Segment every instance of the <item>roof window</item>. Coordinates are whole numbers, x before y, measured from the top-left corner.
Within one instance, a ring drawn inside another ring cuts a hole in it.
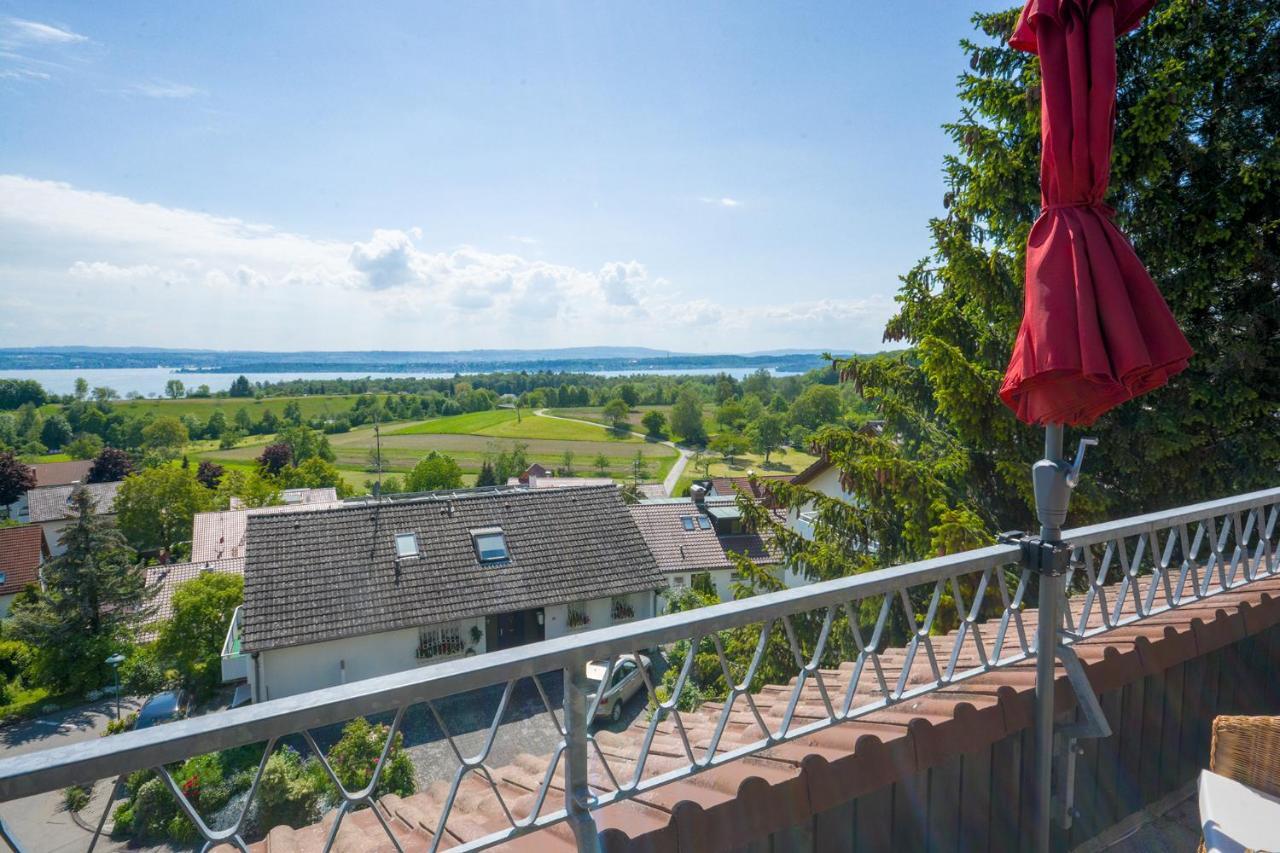
[[[395,539],[396,553],[398,558],[418,557],[419,553],[418,540],[414,532],[396,534]]]
[[[683,516],[681,519],[682,526],[687,531],[692,531],[695,529],[695,525],[693,517],[689,516]]]
[[[712,528],[712,524],[709,518],[700,514],[697,518],[698,527],[704,530],[708,530]]]
[[[472,531],[475,548],[481,562],[494,562],[509,559],[509,553],[503,531],[499,528],[484,529]]]

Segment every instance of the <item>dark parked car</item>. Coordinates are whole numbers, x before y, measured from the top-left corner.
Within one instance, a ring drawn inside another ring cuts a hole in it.
[[[186,716],[188,697],[184,691],[165,691],[154,695],[147,700],[139,711],[134,726],[134,730],[147,728],[175,720],[181,719]]]

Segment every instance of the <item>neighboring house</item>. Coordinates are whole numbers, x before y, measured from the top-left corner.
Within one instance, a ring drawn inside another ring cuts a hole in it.
[[[665,578],[670,589],[679,590],[693,586],[696,576],[705,574],[722,601],[733,599],[732,583],[738,578],[730,554],[744,554],[758,565],[781,567],[778,558],[771,552],[767,538],[757,533],[744,532],[735,498],[677,498],[636,503],[628,508]]]
[[[318,488],[298,488],[286,489],[281,492],[281,498],[283,505],[292,506],[322,504],[331,504],[339,501],[335,487],[320,487]],[[246,508],[240,498],[232,496],[228,507],[233,510],[241,510]]]
[[[85,481],[93,464],[91,460],[79,460],[66,462],[38,463],[29,466],[34,470],[36,479],[36,488],[52,486],[69,485]],[[27,499],[25,493],[15,502],[9,505],[8,517],[24,523],[30,521]]]
[[[210,572],[236,574],[243,574],[244,559],[229,559],[203,562],[192,562],[150,566],[146,571],[146,582],[149,587],[155,586],[159,588],[152,602],[154,612],[139,639],[144,643],[155,639],[158,624],[171,618],[173,614],[172,599],[176,588],[182,583]]]
[[[51,556],[42,528],[37,524],[0,528],[0,618],[8,616],[13,601],[17,594],[30,585],[39,583],[41,567]]]
[[[193,521],[191,562],[200,563],[229,559],[243,558],[248,516],[254,514],[267,514],[298,511],[312,511],[341,506],[343,502],[337,499],[334,488],[287,490],[292,493],[305,492],[313,493],[285,504],[251,509],[235,508],[229,510],[197,513]]]
[[[62,530],[73,523],[75,516],[70,502],[74,492],[79,489],[87,491],[95,506],[95,514],[113,522],[115,518],[114,501],[122,481],[101,483],[80,484],[40,487],[27,492],[30,522],[42,526],[52,556],[58,556],[66,551],[60,539]]]
[[[549,477],[553,475],[552,471],[535,462],[530,465],[525,471],[518,475],[515,479],[518,483],[527,484],[532,478]]]
[[[249,515],[245,552],[245,603],[237,615],[224,658],[224,668],[244,667],[256,702],[456,658],[652,616],[655,594],[665,580],[615,486],[460,492],[401,500],[355,503],[316,512]]]
[[[752,472],[748,472],[748,476],[734,477],[713,477],[707,481],[707,497],[736,497],[740,492],[758,500],[766,496],[766,492],[759,483],[771,481],[787,482],[792,479],[791,475],[756,475],[757,484],[753,484],[750,476]]]
[[[583,486],[617,486],[612,478],[598,478],[558,477],[547,475],[549,476],[531,476],[522,482],[517,478],[512,478],[508,481],[509,485],[520,483],[534,489],[559,488]]]
[[[830,462],[826,457],[821,457],[792,479],[793,484],[852,505],[856,502],[855,496],[844,488],[841,482],[840,472]],[[813,539],[813,527],[816,515],[812,502],[789,512],[787,525],[808,539]]]

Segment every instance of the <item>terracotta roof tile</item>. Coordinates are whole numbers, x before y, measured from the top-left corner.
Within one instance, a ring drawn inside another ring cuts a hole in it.
[[[35,524],[0,528],[0,595],[16,594],[29,585],[38,582],[40,566],[49,557],[49,549],[44,537],[43,528]]]
[[[37,463],[30,466],[35,472],[37,480],[36,487],[42,487],[66,485],[78,482],[85,482],[93,464],[91,460],[77,460],[61,462]]]
[[[334,496],[332,500],[309,500],[298,503],[247,509],[234,509],[196,514],[193,521],[191,561],[196,563],[228,559],[243,558],[248,519],[250,515],[316,511],[341,506],[343,502]],[[326,492],[333,496],[333,489],[303,491]]]
[[[147,586],[158,586],[159,590],[152,602],[155,608],[153,623],[164,621],[173,616],[172,601],[174,592],[180,584],[198,577],[207,572],[244,574],[244,559],[228,559],[227,560],[177,563],[147,567],[146,580]]]

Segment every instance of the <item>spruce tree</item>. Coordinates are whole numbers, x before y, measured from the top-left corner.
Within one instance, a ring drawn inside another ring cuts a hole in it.
[[[75,491],[70,503],[76,521],[64,530],[60,541],[66,551],[42,567],[43,588],[30,597],[16,600],[8,627],[11,636],[28,644],[33,650],[33,667],[41,684],[58,693],[77,693],[109,684],[110,670],[106,658],[133,645],[138,628],[152,612],[149,603],[155,592],[145,585],[145,573],[119,532],[111,524],[95,514],[94,502],[85,490]]]

